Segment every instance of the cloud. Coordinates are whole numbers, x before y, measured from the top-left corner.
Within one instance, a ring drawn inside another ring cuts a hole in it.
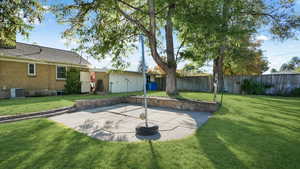
[[[266,41],[270,39],[266,36],[264,35],[258,35],[258,37],[257,35],[255,39],[259,41]]]

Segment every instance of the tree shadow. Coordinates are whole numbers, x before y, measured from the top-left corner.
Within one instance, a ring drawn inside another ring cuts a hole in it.
[[[290,120],[294,120],[298,121],[300,117],[300,106],[296,106],[300,104],[300,99],[298,100],[293,98],[289,98],[279,99],[283,97],[275,97],[277,98],[269,97],[259,97],[254,100],[248,102],[255,106],[256,110],[257,108],[259,110],[254,113],[260,113],[263,115],[273,117],[273,118],[284,119],[288,121]]]
[[[30,120],[15,124],[22,126],[27,124],[28,126],[24,128],[17,128],[17,126],[5,135],[1,134],[0,145],[1,152],[0,153],[2,162],[0,162],[0,168],[57,168],[93,168],[105,154],[103,154],[104,147],[108,144],[105,142],[86,137],[82,134],[62,127],[58,127],[55,123],[42,119],[43,120]],[[29,123],[35,123],[34,125]],[[43,139],[43,142],[39,141]]]
[[[300,149],[295,145],[300,145],[300,141],[296,139],[297,131],[296,129],[291,130],[288,126],[280,125],[280,127],[290,130],[294,132],[294,134],[285,134],[283,131],[273,127],[275,124],[266,122],[257,118],[247,118],[246,121],[228,119],[220,117],[210,119],[207,125],[214,126],[214,128],[205,129],[198,129],[196,136],[201,149],[217,169],[232,168],[275,168],[296,168],[300,166],[295,166],[295,161],[300,160]]]
[[[219,130],[205,131],[206,132],[211,132],[208,134],[203,135],[202,131],[201,129],[197,131],[196,136],[196,137],[198,141],[201,146],[201,148],[205,155],[212,163],[216,169],[220,169],[231,168],[239,168],[246,169],[250,168],[246,166],[243,161],[240,160],[238,156],[229,149],[229,147],[220,135],[222,135]]]
[[[44,119],[27,120],[15,123],[0,124],[0,168],[10,169],[17,168],[62,168],[66,169],[83,168],[114,168],[118,169],[133,168],[139,169],[144,168],[184,168],[186,164],[192,163],[185,168],[196,168],[201,164],[208,168],[224,169],[231,168],[242,169],[253,168],[300,168],[300,126],[297,122],[298,114],[298,101],[276,102],[274,106],[272,101],[266,102],[258,100],[250,100],[245,104],[240,104],[239,99],[226,102],[221,109],[225,115],[217,114],[213,117],[202,127],[198,130],[194,137],[184,140],[162,143],[151,142],[139,143],[113,143],[105,142],[88,137],[83,134],[76,132]],[[292,117],[281,118],[282,113],[288,114]],[[269,110],[276,112],[276,114],[268,113]],[[284,122],[277,121],[273,121],[272,118],[280,120]],[[213,167],[208,166],[207,163],[211,163]],[[293,117],[297,120],[289,120]],[[287,107],[293,106],[292,110]],[[242,113],[235,115],[233,116],[234,113]],[[181,159],[180,155],[185,155]],[[289,123],[293,123],[292,127]]]
[[[143,144],[127,144],[122,146],[114,156],[115,158],[112,159],[113,163],[113,168],[119,169],[123,168],[138,169],[142,168],[153,169],[157,169],[166,168],[161,166],[161,156],[157,150],[156,150],[154,145],[152,141],[148,139],[148,141],[143,142]]]

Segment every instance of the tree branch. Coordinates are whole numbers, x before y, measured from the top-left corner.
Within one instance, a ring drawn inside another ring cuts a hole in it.
[[[165,9],[169,8],[169,5],[167,5],[161,9],[154,14],[156,15],[164,11],[165,11]]]
[[[157,46],[156,31],[155,8],[155,4],[153,0],[148,0],[149,10],[149,15],[150,21],[149,25],[150,31],[148,35],[149,43],[151,51],[152,56],[155,61],[161,69],[163,69],[166,73],[168,69],[167,65],[162,59],[159,54],[157,50]]]
[[[124,12],[119,6],[117,1],[118,1],[120,0],[115,0],[116,6],[116,10],[123,15],[126,19],[135,24],[147,35],[151,34],[150,33],[143,24],[139,21],[133,18],[129,15]]]
[[[174,12],[174,8],[175,8],[174,4],[169,4],[169,7],[166,14],[165,34],[166,40],[166,44],[167,62],[168,66],[171,67],[176,66],[176,60],[174,55],[174,51],[173,34],[173,27],[172,16]]]
[[[133,18],[121,9],[118,3],[118,1],[121,3],[123,3],[119,0],[116,0],[115,0],[116,6],[116,10],[119,12],[128,20],[139,27],[144,33],[148,38],[152,56],[155,61],[160,67],[166,71],[167,70],[167,66],[158,53],[157,48],[156,32],[156,28],[155,15],[156,15],[155,11],[154,4],[153,0],[148,0],[148,2],[151,7],[149,7],[149,14],[148,12],[150,19],[150,30],[149,30],[138,20]]]
[[[183,47],[186,40],[187,33],[185,33],[184,36],[183,40],[178,49],[177,50],[175,58],[176,62],[178,59],[177,59],[180,51],[182,47]]]
[[[257,13],[253,11],[249,12],[240,12],[241,14],[245,14],[257,16],[267,16],[273,19],[274,20],[276,20],[276,17],[273,15],[269,13]]]
[[[146,13],[147,15],[147,12],[143,11],[141,8],[132,6],[132,5],[122,0],[116,0],[123,4],[135,10],[139,11],[143,13]]]

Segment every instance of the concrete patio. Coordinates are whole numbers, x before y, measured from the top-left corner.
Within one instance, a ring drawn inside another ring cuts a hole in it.
[[[65,125],[87,135],[101,140],[110,141],[124,141],[133,142],[148,139],[163,141],[178,139],[184,138],[193,134],[196,130],[199,127],[205,123],[211,115],[211,113],[186,111],[178,110],[167,108],[150,107],[148,110],[148,116],[149,122],[159,125],[160,134],[150,137],[144,137],[136,136],[135,131],[136,126],[145,122],[138,117],[144,110],[142,106],[127,104],[117,104],[117,105],[102,107],[80,111],[78,112],[50,117],[49,119]]]

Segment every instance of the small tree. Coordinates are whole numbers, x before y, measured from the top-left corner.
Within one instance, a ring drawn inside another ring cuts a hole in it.
[[[79,94],[81,91],[80,73],[80,70],[75,68],[70,68],[67,72],[67,76],[66,80],[65,89],[66,94]]]

